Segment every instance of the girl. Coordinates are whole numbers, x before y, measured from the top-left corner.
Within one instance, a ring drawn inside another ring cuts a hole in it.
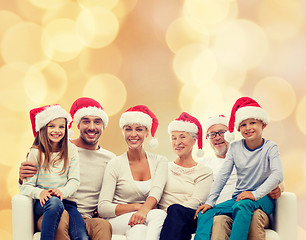
[[[120,126],[123,131],[124,138],[128,148],[127,152],[111,160],[108,164],[105,171],[102,188],[99,199],[98,211],[100,216],[108,219],[112,226],[113,234],[125,235],[127,240],[158,240],[163,222],[166,214],[162,209],[154,209],[159,201],[166,183],[168,162],[165,157],[145,151],[143,145],[145,138],[149,136],[149,128],[153,138],[157,128],[158,122],[154,114],[145,106],[138,105],[127,110],[120,118]]]
[[[41,227],[41,239],[51,240],[55,238],[57,228],[64,208],[69,214],[69,234],[72,239],[89,239],[86,229],[84,221],[77,209],[77,205],[74,201],[68,200],[76,191],[80,183],[80,176],[79,169],[78,154],[75,146],[68,142],[67,131],[68,124],[71,120],[70,115],[62,108],[58,105],[48,105],[43,107],[32,109],[30,113],[32,128],[35,139],[27,157],[28,161],[34,162],[38,170],[34,176],[28,179],[24,179],[21,188],[21,193],[35,199],[34,204],[34,209],[35,223],[42,214],[43,216]]]

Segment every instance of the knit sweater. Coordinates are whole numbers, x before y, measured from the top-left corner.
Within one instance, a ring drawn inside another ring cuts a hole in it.
[[[56,188],[60,190],[63,194],[64,199],[71,197],[76,191],[80,184],[80,175],[79,160],[78,153],[76,147],[72,144],[68,142],[68,152],[69,164],[64,174],[60,173],[63,167],[64,161],[58,161],[53,167],[53,163],[58,157],[58,152],[51,153],[51,157],[50,170],[45,170],[43,166],[39,166],[38,163],[39,151],[35,148],[31,148],[26,161],[34,162],[37,168],[37,172],[33,177],[24,179],[21,187],[20,188],[21,194],[23,194],[31,197],[34,199],[39,199],[42,191]],[[44,154],[42,154],[42,163],[44,160]]]
[[[233,193],[233,197],[244,191],[251,191],[256,201],[269,193],[283,181],[283,177],[282,166],[278,146],[273,142],[269,140],[264,140],[262,145],[253,150],[249,149],[246,145],[244,139],[232,142],[227,153],[225,161],[218,175],[216,180],[213,184],[210,194],[206,202],[208,205],[214,206],[220,192],[231,174],[233,167],[236,166],[238,180],[236,186],[235,192]]]
[[[196,209],[201,204],[205,202],[210,191],[211,185],[213,181],[213,177],[211,169],[202,164],[197,164],[196,166],[189,168],[182,167],[171,161],[168,165],[168,177],[166,185],[163,194],[159,203],[159,208],[166,210],[170,205],[175,203],[180,204],[184,206],[189,208]]]
[[[75,197],[78,203],[78,209],[81,214],[86,217],[91,218],[93,214],[97,209],[100,191],[102,186],[104,173],[107,163],[117,155],[111,152],[100,147],[98,150],[89,150],[82,148],[77,147],[79,155],[80,161],[80,186],[75,194]]]
[[[152,196],[159,202],[167,179],[168,160],[162,156],[146,152],[150,170],[152,183],[151,189],[148,194],[143,194],[137,187],[134,181],[130,168],[127,153],[125,153],[111,160],[107,166],[104,175],[103,185],[100,193],[98,209],[100,217],[107,218],[111,218],[116,216],[115,212],[116,206],[120,204],[143,203],[145,202],[147,197]]]

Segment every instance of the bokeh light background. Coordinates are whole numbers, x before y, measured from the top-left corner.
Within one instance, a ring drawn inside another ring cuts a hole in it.
[[[33,141],[28,111],[32,108],[47,104],[58,103],[68,110],[72,102],[78,97],[89,96],[100,101],[110,116],[110,123],[101,139],[101,145],[119,155],[126,149],[118,124],[120,114],[130,106],[138,104],[148,105],[159,118],[160,124],[157,134],[161,146],[153,151],[167,156],[172,161],[173,157],[166,126],[184,110],[198,117],[203,123],[208,117],[222,113],[228,116],[233,103],[239,96],[249,96],[254,98],[266,109],[272,120],[264,132],[265,137],[274,140],[280,147],[285,177],[286,191],[296,192],[298,199],[298,232],[300,240],[306,239],[306,81],[306,0],[298,0],[125,0],[0,0],[0,133],[0,239],[11,239],[11,197],[19,192],[17,187],[18,169]],[[205,140],[206,155],[212,154]]]

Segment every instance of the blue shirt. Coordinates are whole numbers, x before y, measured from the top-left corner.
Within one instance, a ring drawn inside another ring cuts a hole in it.
[[[234,165],[237,171],[237,182],[235,190],[232,196],[235,197],[244,191],[250,191],[254,196],[256,201],[269,193],[283,181],[283,174],[281,161],[278,146],[272,141],[263,139],[263,144],[257,148],[253,150],[250,149],[246,146],[245,139],[241,139],[232,143],[231,144],[226,156],[224,163],[213,185],[206,203],[213,207],[219,195],[231,174]]]

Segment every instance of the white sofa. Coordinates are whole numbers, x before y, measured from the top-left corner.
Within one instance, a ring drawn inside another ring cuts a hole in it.
[[[266,229],[266,240],[297,240],[297,205],[296,194],[289,192],[283,192],[281,197],[277,200],[277,204],[275,214],[275,225],[274,227],[275,231],[270,229]],[[36,240],[40,239],[40,233],[34,233],[33,212],[33,200],[30,198],[19,194],[12,197],[12,210],[13,232],[13,240]],[[112,240],[125,240],[125,236],[113,235]]]

